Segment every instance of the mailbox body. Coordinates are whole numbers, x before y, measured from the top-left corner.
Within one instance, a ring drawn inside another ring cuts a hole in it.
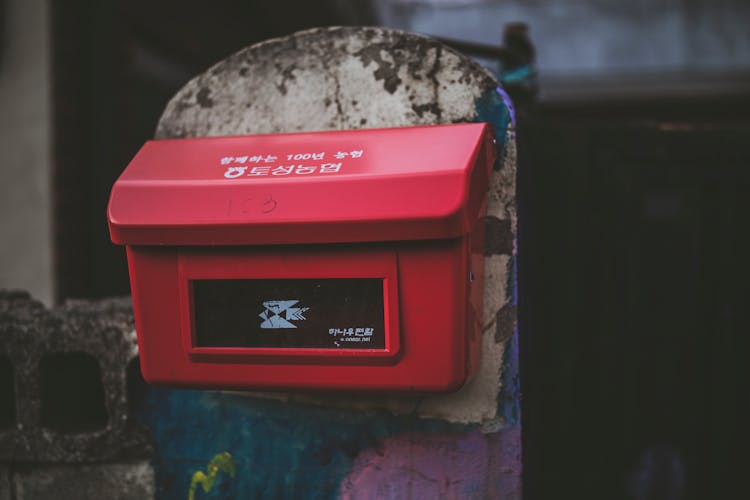
[[[113,187],[108,213],[113,242],[126,245],[142,372],[147,382],[191,387],[241,389],[304,389],[350,391],[439,392],[456,390],[472,376],[479,364],[483,291],[484,218],[487,188],[495,153],[492,131],[485,123],[442,126],[156,141],[145,144]]]

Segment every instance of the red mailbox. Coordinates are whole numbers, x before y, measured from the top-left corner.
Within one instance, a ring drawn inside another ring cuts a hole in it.
[[[430,392],[457,390],[473,373],[479,363],[483,290],[484,218],[489,177],[496,154],[492,131],[485,123],[440,126],[150,141],[143,146],[113,186],[108,211],[112,241],[126,245],[142,371],[146,380],[153,383],[208,388],[411,391]]]

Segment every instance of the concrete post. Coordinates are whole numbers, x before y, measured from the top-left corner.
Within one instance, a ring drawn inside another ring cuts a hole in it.
[[[483,351],[479,375],[456,394],[420,397],[393,397],[350,395],[345,397],[292,394],[257,394],[253,395],[351,413],[353,410],[420,417],[423,423],[412,423],[420,431],[430,418],[461,425],[459,433],[447,437],[442,433],[421,437],[395,435],[379,442],[374,448],[351,450],[354,462],[338,491],[345,497],[383,497],[376,492],[388,474],[397,474],[402,481],[390,477],[385,497],[402,498],[411,487],[416,497],[430,497],[430,480],[415,483],[415,471],[429,476],[444,475],[440,480],[473,483],[479,490],[463,497],[480,497],[493,489],[488,484],[504,483],[503,498],[519,497],[520,458],[514,264],[514,246],[516,230],[515,179],[516,172],[514,130],[508,109],[499,95],[494,77],[470,59],[429,38],[389,29],[336,27],[304,31],[284,38],[270,40],[235,53],[189,81],[169,102],[158,124],[156,138],[173,138],[404,126],[479,121],[493,122],[502,152],[492,182],[488,204]],[[465,441],[469,447],[481,448],[478,468],[456,468],[462,454],[455,449],[436,459],[433,454],[435,447],[454,446]],[[281,413],[296,409],[289,428],[306,427],[304,407],[288,405]],[[434,490],[437,498],[460,490],[446,485],[447,490]],[[489,450],[494,446],[505,451],[494,458]],[[476,435],[476,426],[488,434]],[[292,437],[289,446],[300,446]],[[400,466],[410,472],[399,475]],[[441,473],[432,469],[446,467]]]

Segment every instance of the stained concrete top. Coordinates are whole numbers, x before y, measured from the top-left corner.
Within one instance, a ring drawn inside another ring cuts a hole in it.
[[[425,125],[473,121],[477,113],[475,101],[485,92],[494,90],[498,84],[489,72],[465,56],[428,37],[384,28],[331,27],[308,30],[283,38],[273,39],[244,49],[224,59],[186,84],[169,102],[158,124],[155,138],[179,138],[186,137]]]

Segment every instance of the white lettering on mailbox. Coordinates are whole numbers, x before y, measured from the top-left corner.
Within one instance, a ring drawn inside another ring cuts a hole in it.
[[[235,179],[244,177],[293,176],[305,176],[325,174],[334,174],[342,172],[344,165],[342,160],[362,158],[364,154],[364,150],[351,150],[347,151],[337,150],[326,152],[327,151],[282,154],[278,156],[269,154],[245,154],[238,156],[224,156],[219,159],[220,165],[226,167],[224,177],[228,179]],[[332,158],[327,162],[323,161],[327,158]],[[281,158],[284,163],[278,163]],[[257,166],[247,167],[248,164]]]
[[[334,343],[338,346],[342,342],[366,343],[371,342],[374,332],[374,328],[366,327],[359,327],[355,328],[352,327],[348,328],[330,328],[328,332],[335,340]]]
[[[225,173],[224,176],[226,178],[236,178],[241,176],[245,174],[247,167],[229,167]]]

